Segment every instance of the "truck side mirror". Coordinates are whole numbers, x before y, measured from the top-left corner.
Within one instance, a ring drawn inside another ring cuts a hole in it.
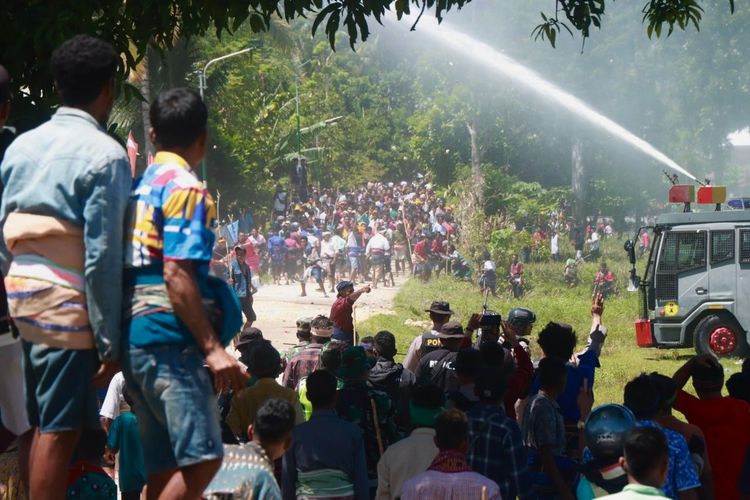
[[[630,264],[634,266],[636,262],[635,249],[635,248],[634,244],[632,240],[627,240],[624,244],[624,249],[628,255],[628,257]]]

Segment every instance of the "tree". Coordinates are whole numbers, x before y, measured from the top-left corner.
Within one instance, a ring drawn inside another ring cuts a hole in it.
[[[146,55],[149,46],[162,50],[173,48],[178,34],[183,40],[213,32],[218,36],[235,31],[246,21],[254,32],[266,31],[275,17],[289,21],[310,16],[315,19],[310,27],[313,34],[322,26],[331,46],[335,47],[338,30],[345,27],[351,48],[359,41],[367,40],[370,34],[369,19],[381,23],[389,10],[400,20],[414,12],[418,17],[408,19],[415,26],[423,14],[430,10],[440,22],[448,11],[464,7],[471,0],[283,0],[227,0],[220,2],[208,0],[85,0],[50,2],[37,0],[6,0],[0,12],[0,60],[14,77],[14,84],[20,96],[16,103],[16,121],[22,128],[40,120],[57,102],[46,63],[52,50],[64,40],[77,33],[95,34],[109,41],[124,56],[120,71],[123,81]],[[533,31],[536,37],[547,39],[554,46],[561,30],[579,32],[584,39],[590,36],[591,26],[600,27],[605,9],[605,0],[556,0],[554,15],[542,14],[542,22]],[[698,28],[703,14],[702,0],[650,0],[643,10],[649,37],[661,35],[665,26],[668,35],[677,27],[684,30],[691,24]],[[129,95],[136,95],[136,89],[126,85],[123,90]],[[734,0],[728,0],[733,12]]]

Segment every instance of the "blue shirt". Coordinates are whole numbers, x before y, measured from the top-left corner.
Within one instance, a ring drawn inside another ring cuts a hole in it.
[[[114,451],[119,451],[119,480],[120,490],[125,493],[141,491],[146,482],[146,472],[144,462],[142,445],[137,421],[134,413],[129,411],[120,414],[113,422],[107,437],[107,447]]]
[[[637,422],[637,426],[642,427],[651,427],[656,428],[664,432],[668,442],[668,469],[666,481],[662,488],[664,495],[670,498],[677,500],[681,491],[697,488],[701,485],[696,469],[695,465],[692,460],[690,454],[685,438],[677,432],[663,427],[653,421],[647,420],[642,420]]]
[[[356,499],[369,499],[369,489],[363,437],[359,427],[338,417],[334,410],[317,410],[312,413],[310,420],[295,427],[293,431],[292,444],[283,457],[282,490],[284,499],[295,499],[298,472],[306,472],[324,469],[336,469],[348,475],[354,486],[354,495]]]
[[[89,320],[100,356],[107,359],[119,359],[120,346],[122,289],[123,235],[125,213],[132,181],[128,159],[124,148],[106,133],[103,127],[88,113],[76,108],[60,107],[49,121],[18,137],[6,151],[0,170],[0,175],[4,188],[0,210],[0,225],[4,225],[8,215],[15,212],[54,217],[82,226],[85,251],[85,287]],[[0,236],[0,261],[3,271],[7,271],[11,257]]]
[[[588,379],[588,388],[593,391],[595,373],[595,369],[599,364],[597,352],[593,349],[589,349],[584,353],[578,356],[579,363],[576,367],[572,364],[567,364],[567,380],[565,388],[562,394],[557,399],[563,417],[566,422],[577,422],[580,418],[580,411],[577,404],[577,398],[584,379]],[[536,394],[540,388],[540,383],[538,375],[535,375],[531,388],[530,395]]]
[[[468,412],[470,447],[467,457],[469,463],[473,470],[496,482],[500,489],[501,498],[515,499],[517,495],[523,500],[534,497],[531,488],[531,481],[527,467],[527,457],[520,429],[515,421],[506,415],[503,406],[478,404]]]
[[[246,297],[250,294],[250,290],[249,290],[252,277],[250,268],[244,263],[240,263],[236,257],[231,260],[231,277],[234,281],[232,286],[237,297],[242,298]]]

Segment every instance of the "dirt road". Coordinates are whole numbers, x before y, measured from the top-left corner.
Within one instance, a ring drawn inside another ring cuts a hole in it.
[[[254,308],[258,319],[253,325],[261,330],[265,338],[271,340],[274,346],[280,351],[284,351],[296,343],[296,320],[301,317],[313,317],[319,314],[328,315],[332,304],[335,299],[335,293],[329,293],[326,299],[321,292],[316,289],[318,285],[307,283],[307,297],[300,297],[301,290],[299,283],[287,285],[264,284],[254,297]],[[400,286],[407,279],[401,276],[396,278],[396,287],[386,287],[380,286],[369,294],[363,295],[357,302],[356,317],[358,321],[363,321],[371,315],[391,310],[392,302]]]

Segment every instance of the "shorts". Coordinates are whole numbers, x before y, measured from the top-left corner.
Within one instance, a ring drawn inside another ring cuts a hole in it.
[[[323,273],[321,268],[317,266],[313,266],[311,267],[310,268],[310,274],[316,282],[322,280],[323,276]]]
[[[98,400],[92,377],[97,373],[100,363],[95,349],[78,350],[53,348],[40,344],[34,344],[22,340],[26,394],[26,403],[29,422],[32,427],[39,427],[41,433],[62,432],[85,428],[99,428]]]
[[[401,261],[406,259],[406,247],[397,245],[395,246],[394,247],[394,257],[396,261]]]
[[[241,307],[243,313],[245,317],[247,322],[253,322],[257,320],[257,318],[253,308],[253,301],[252,297],[240,297],[239,300]]]
[[[19,436],[31,429],[27,413],[24,386],[23,351],[21,341],[15,341],[0,348],[0,366],[2,366],[2,376],[0,376],[0,416],[3,426],[14,435]]]
[[[123,355],[123,371],[129,393],[132,397],[142,440],[145,466],[148,475],[162,471],[222,458],[223,454],[219,413],[208,369],[204,367],[204,358],[196,347],[167,345],[142,348],[131,347]]]
[[[359,261],[359,257],[350,255],[348,257],[351,270],[356,270],[360,268]]]

